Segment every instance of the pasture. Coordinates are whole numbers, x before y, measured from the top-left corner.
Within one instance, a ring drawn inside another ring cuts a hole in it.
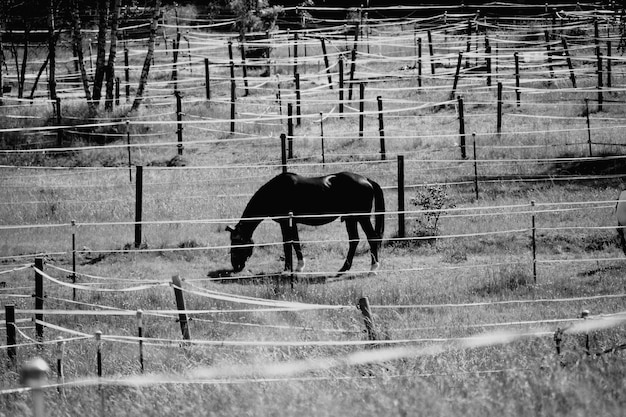
[[[245,85],[241,66],[236,66],[236,121],[231,133],[231,85],[228,41],[235,35],[212,32],[168,19],[164,39],[172,39],[177,27],[185,33],[174,82],[171,51],[159,46],[145,104],[134,114],[124,97],[112,113],[86,118],[86,105],[69,83],[63,92],[62,147],[42,150],[37,141],[58,138],[50,102],[40,96],[32,104],[3,96],[0,207],[0,301],[16,308],[17,347],[4,343],[12,325],[0,323],[0,416],[31,416],[31,392],[19,390],[19,365],[38,355],[52,367],[44,393],[47,415],[317,415],[622,415],[625,404],[624,256],[615,231],[614,202],[624,186],[624,116],[626,76],[623,57],[615,49],[619,41],[618,21],[608,11],[571,11],[554,20],[546,15],[513,19],[461,15],[387,22],[367,21],[357,41],[340,26],[319,31],[279,31],[263,42],[271,43],[270,77],[262,76],[267,60],[249,66]],[[367,243],[361,240],[351,273],[336,277],[348,247],[345,227],[337,221],[321,227],[299,227],[307,269],[292,279],[283,275],[281,231],[276,223],[266,219],[254,234],[255,252],[242,273],[230,273],[228,226],[237,222],[253,192],[283,169],[280,134],[289,131],[288,104],[293,105],[292,153],[286,162],[288,170],[310,176],[349,170],[376,180],[384,189],[387,209],[385,237],[378,274],[370,276]],[[183,340],[171,277],[181,277],[191,339]],[[34,311],[35,258],[43,259],[44,310]],[[137,78],[146,40],[129,41],[131,81]],[[369,300],[375,336],[369,335],[357,305],[364,296]],[[60,340],[63,344],[64,382],[56,386]],[[205,57],[210,61],[211,100],[206,99]],[[141,196],[141,235],[137,242],[137,200]],[[320,39],[325,38],[330,69],[326,69]],[[181,93],[182,111],[176,111],[175,89]],[[138,337],[137,310],[142,310],[142,335]],[[573,69],[567,65],[563,39],[567,42]],[[353,51],[355,55],[351,100],[349,88]],[[43,348],[36,338],[38,326],[43,328]],[[300,91],[296,93],[294,69],[297,64]],[[427,54],[430,33],[435,55]]]

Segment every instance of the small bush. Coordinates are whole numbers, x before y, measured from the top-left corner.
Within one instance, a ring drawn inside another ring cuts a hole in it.
[[[446,213],[445,208],[455,208],[454,204],[450,202],[447,191],[447,187],[439,185],[427,186],[423,189],[418,190],[415,197],[411,199],[411,203],[422,211],[415,220],[416,224],[414,228],[414,232],[415,236],[437,236],[439,220],[441,215]]]

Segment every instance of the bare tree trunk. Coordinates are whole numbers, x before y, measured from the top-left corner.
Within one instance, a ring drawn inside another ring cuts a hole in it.
[[[98,0],[99,28],[97,40],[97,53],[96,66],[93,89],[93,97],[94,105],[98,106],[101,96],[101,92],[105,73],[106,47],[106,36],[108,24],[108,17],[109,13],[108,6],[108,0]]]
[[[144,62],[135,98],[131,107],[131,111],[137,110],[141,104],[143,99],[143,94],[148,77],[151,63],[153,56],[160,12],[160,0],[154,0],[153,9],[153,15],[150,30],[148,50]]]
[[[28,50],[29,46],[28,44],[30,29],[30,27],[26,27],[24,31],[22,63],[21,68],[19,62],[18,49],[15,43],[12,44],[12,47],[15,59],[17,77],[18,81],[18,98],[23,98],[23,96],[25,85],[25,81],[26,67],[28,59]]]
[[[71,12],[72,16],[72,36],[73,48],[76,53],[78,66],[80,71],[83,88],[85,92],[85,97],[87,101],[90,113],[95,113],[95,108],[89,86],[89,82],[84,63],[84,57],[82,45],[82,39],[80,17],[79,4],[78,0],[72,0]]]
[[[36,89],[40,78],[43,72],[48,64],[50,57],[50,52],[46,57],[43,64],[42,64],[36,77],[31,88],[31,92],[29,98],[31,100],[33,100]]]
[[[4,62],[3,43],[2,38],[3,28],[2,24],[3,20],[3,17],[0,13],[0,106],[3,105],[3,99],[2,101],[4,85],[3,82],[3,68],[5,64]],[[0,4],[4,9],[6,7],[4,3],[4,1],[3,0]]]
[[[110,32],[111,36],[109,54],[106,70],[106,93],[105,110],[112,110],[113,106],[113,96],[115,73],[115,64],[117,49],[117,37],[118,23],[120,11],[120,0],[111,0],[111,7],[110,11],[111,15],[111,28]]]
[[[57,96],[56,87],[56,47],[55,24],[55,9],[53,0],[50,0],[48,20],[48,40],[49,82],[48,84],[50,99],[55,100]]]

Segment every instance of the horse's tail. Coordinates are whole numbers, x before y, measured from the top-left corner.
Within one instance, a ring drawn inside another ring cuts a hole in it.
[[[384,231],[385,211],[385,204],[384,197],[382,189],[379,184],[374,181],[369,179],[374,191],[375,227],[375,232],[382,241]]]

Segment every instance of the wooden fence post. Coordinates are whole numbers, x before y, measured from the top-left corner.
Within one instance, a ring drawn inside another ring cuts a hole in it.
[[[139,357],[140,367],[142,374],[144,371],[144,363],[143,340],[143,310],[137,310],[136,314],[138,331],[139,345]]]
[[[324,61],[326,71],[328,79],[329,87],[332,91],[333,87],[332,82],[332,77],[330,69],[329,61],[326,48],[325,38],[320,38],[322,50]]]
[[[492,73],[491,52],[491,46],[487,46],[485,50],[485,52],[487,55],[486,59],[486,63],[487,81],[486,79],[487,86],[491,86],[492,84]]]
[[[178,138],[177,153],[179,155],[183,155],[183,139],[182,108],[182,101],[180,92],[176,90],[175,94],[176,100],[176,106],[177,128],[177,140]]]
[[[44,302],[43,277],[41,273],[44,269],[44,265],[43,258],[35,258],[35,310],[43,310]],[[38,346],[39,348],[43,348],[43,336],[44,326],[39,323],[35,323],[36,330],[37,340],[40,344]],[[44,317],[42,313],[35,313],[35,320],[43,321]]]
[[[462,159],[466,159],[466,139],[465,128],[464,109],[463,98],[460,96],[457,97],[458,106],[459,128],[459,134],[461,154]]]
[[[247,76],[247,65],[246,61],[245,44],[244,46],[245,38],[240,44],[242,63],[242,73],[244,84],[244,96],[248,96],[249,94],[249,88]]]
[[[531,217],[531,227],[532,249],[533,276],[534,283],[536,284],[537,280],[537,273],[536,250],[536,233],[535,210],[535,202],[534,199],[531,203],[532,216]]]
[[[515,69],[515,73],[516,97],[517,107],[520,107],[521,103],[520,79],[519,61],[519,57],[518,52],[515,52],[514,55]]]
[[[205,75],[205,84],[206,96],[207,100],[211,100],[210,79],[210,74],[209,59],[205,57],[204,61]]]
[[[131,122],[127,119],[125,122],[126,134],[127,141],[128,161],[129,176],[129,180],[132,184],[132,161],[131,144],[130,123]]]
[[[422,87],[422,39],[420,36],[418,39],[418,58],[417,62],[418,76],[418,87]]]
[[[61,101],[60,97],[56,97],[55,100],[55,104],[56,122],[57,126],[61,126],[62,124],[61,102]],[[57,143],[58,147],[62,147],[63,145],[63,129],[59,128],[57,131]]]
[[[5,304],[5,320],[6,328],[7,346],[8,344],[7,353],[8,357],[11,362],[15,364],[17,352],[16,343],[15,312],[15,304]]]
[[[599,46],[597,49],[598,53],[597,54],[597,78],[598,100],[598,111],[603,111],[603,70],[602,55],[599,51]]]
[[[592,141],[591,137],[590,120],[589,111],[588,98],[585,98],[585,103],[586,109],[585,113],[586,115],[586,119],[588,138],[588,142],[589,156],[591,157],[593,156],[592,151]]]
[[[139,165],[136,168],[136,194],[135,217],[135,235],[134,248],[140,248],[142,241],[142,211],[143,189],[143,166]]]
[[[292,160],[293,156],[293,138],[294,134],[293,117],[293,104],[289,102],[287,106],[288,114],[288,124],[287,141],[288,149],[287,158]]]
[[[378,112],[379,130],[380,144],[380,148],[381,160],[386,160],[385,139],[384,125],[383,114],[383,104],[381,96],[377,96]]]
[[[293,69],[294,77],[298,72],[298,45],[299,37],[298,32],[294,32],[294,51],[293,55],[294,63]]]
[[[364,317],[364,321],[365,325],[368,335],[368,340],[377,340],[377,337],[371,312],[368,297],[364,297],[359,299],[358,307],[361,311]]]
[[[172,276],[172,281],[174,288],[175,297],[178,311],[180,311],[178,320],[180,324],[181,332],[184,340],[190,340],[190,332],[188,324],[188,317],[185,311],[185,304],[182,291],[180,288],[182,288],[182,284],[179,276],[177,275]]]
[[[33,417],[45,417],[45,398],[44,391],[42,387],[46,385],[48,380],[47,376],[50,369],[47,363],[41,358],[37,357],[30,360],[23,365],[20,374],[20,378],[24,386],[32,388]]]
[[[476,133],[474,132],[472,133],[473,143],[473,148],[474,170],[474,178],[475,192],[476,200],[480,199],[479,198],[478,174],[477,165],[477,160],[476,139]]]
[[[554,71],[552,63],[553,62],[551,45],[550,44],[550,35],[549,33],[546,29],[544,32],[546,44],[547,56],[548,66],[551,79],[552,78],[554,78]]]
[[[453,82],[452,90],[450,94],[450,100],[454,99],[458,83],[460,72],[461,65],[462,61],[462,52],[459,52],[458,55],[457,64],[454,77]]]
[[[570,79],[572,83],[573,88],[577,88],[576,83],[576,79],[572,63],[571,57],[569,53],[568,45],[566,40],[563,36],[561,39],[563,51],[563,55],[566,57],[566,61],[569,69]]]
[[[128,48],[124,47],[124,71],[125,91],[126,101],[127,103],[130,99],[130,87],[129,76],[130,72],[129,63],[129,53]]]
[[[296,97],[296,126],[300,126],[301,124],[301,100],[300,79],[300,74],[296,72],[295,77],[295,85],[296,89],[295,93]]]
[[[320,112],[320,130],[321,144],[321,148],[322,164],[325,165],[325,152],[324,139],[323,118],[323,114],[324,113]]]
[[[497,85],[497,134],[499,138],[501,136],[502,124],[502,115],[503,101],[502,97],[503,87],[502,82],[498,82]]]
[[[352,102],[352,94],[355,75],[356,65],[356,58],[357,54],[356,45],[355,43],[355,48],[352,50],[351,55],[351,65],[349,79],[349,85],[348,90],[349,88],[348,100]]]
[[[340,118],[343,119],[344,105],[344,74],[343,61],[343,57],[341,54],[339,57],[339,65],[338,63],[339,69],[339,108]]]
[[[612,45],[611,40],[607,41],[607,50],[606,63],[607,73],[606,86],[609,88],[613,87],[612,86]]]
[[[65,342],[63,340],[62,336],[58,336],[57,339],[56,358],[57,356],[57,383],[61,384],[58,389],[59,393],[63,395],[64,391],[62,384],[64,384],[64,368],[63,364],[64,352],[64,346]]]
[[[76,277],[77,279],[76,270],[76,235],[75,231],[76,227],[76,223],[75,220],[71,220],[72,240],[72,273],[70,276],[73,284],[76,284]],[[73,301],[76,301],[76,288],[72,288],[73,297]]]
[[[397,155],[397,170],[398,192],[398,237],[402,238],[406,237],[405,224],[405,186],[404,163],[404,155]]]
[[[282,172],[285,173],[287,172],[287,153],[286,146],[287,148],[286,141],[286,135],[283,133],[280,134],[281,146],[281,158]]]
[[[231,96],[230,105],[231,103],[230,126],[230,134],[234,134],[235,130],[236,108],[236,83],[234,77],[234,65],[231,61],[231,75],[232,75],[230,84]]]
[[[365,85],[362,81],[360,84],[359,82],[359,97],[360,95],[359,102],[359,138],[363,138],[364,134],[364,113],[365,89]]]
[[[427,36],[429,51],[430,58],[431,74],[434,75],[435,73],[435,67],[434,56],[433,45],[432,34],[430,30],[427,31]]]

